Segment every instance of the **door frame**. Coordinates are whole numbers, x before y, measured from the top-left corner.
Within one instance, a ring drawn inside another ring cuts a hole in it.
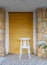
[[[6,17],[5,26],[6,30],[5,39],[5,49],[7,55],[9,52],[9,15],[7,10],[6,13]],[[34,10],[33,15],[33,51],[35,55],[36,53],[36,12]]]

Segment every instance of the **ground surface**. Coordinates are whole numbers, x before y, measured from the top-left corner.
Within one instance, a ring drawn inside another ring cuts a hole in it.
[[[0,65],[47,65],[47,58],[40,58],[34,55],[31,55],[31,58],[29,60],[28,55],[22,55],[22,57],[23,58],[19,59],[19,55],[11,54],[12,55],[8,55],[4,57],[0,58]]]

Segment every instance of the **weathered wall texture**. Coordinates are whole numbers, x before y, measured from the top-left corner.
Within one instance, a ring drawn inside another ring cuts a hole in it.
[[[47,9],[45,8],[38,8],[37,11],[37,28],[36,26],[37,30],[37,41],[43,41],[41,40],[47,41],[47,38],[43,36],[46,35],[47,35]]]
[[[5,10],[0,8],[0,56],[4,56],[5,54]]]
[[[45,41],[47,45],[47,8],[38,8],[36,14],[37,12],[37,27],[36,25],[37,30],[36,28],[37,32],[36,30],[37,36],[37,42],[40,41]],[[42,48],[38,48],[38,45],[37,48],[37,54],[40,58],[42,55]]]

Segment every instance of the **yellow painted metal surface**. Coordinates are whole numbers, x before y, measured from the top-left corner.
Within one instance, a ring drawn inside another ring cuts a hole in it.
[[[33,13],[31,12],[9,12],[9,53],[14,53],[19,54],[20,50],[20,40],[19,39],[24,37],[27,38],[31,38],[30,42],[30,46],[31,50],[30,50],[32,54],[33,50]],[[27,53],[25,49],[23,52],[23,53]]]

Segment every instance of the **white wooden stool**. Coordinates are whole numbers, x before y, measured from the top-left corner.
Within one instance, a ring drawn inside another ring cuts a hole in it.
[[[27,49],[28,50],[29,60],[30,58],[30,45],[29,44],[30,38],[20,38],[20,54],[19,59],[21,59],[22,51],[22,49]]]

